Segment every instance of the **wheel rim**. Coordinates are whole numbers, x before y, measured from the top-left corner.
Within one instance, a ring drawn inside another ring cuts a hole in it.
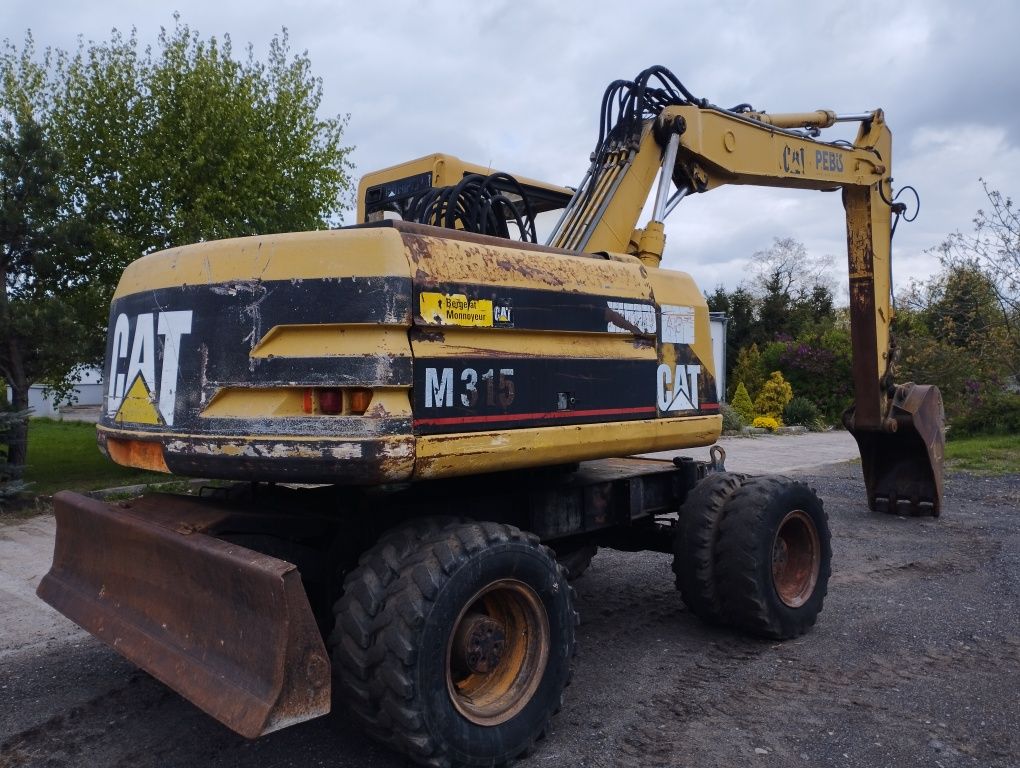
[[[793,608],[801,607],[814,592],[820,569],[821,550],[817,529],[809,515],[801,510],[793,510],[786,515],[778,528],[773,546],[772,559],[773,582],[777,594],[784,604]]]
[[[478,592],[460,613],[451,631],[446,658],[446,678],[449,695],[457,711],[470,721],[480,725],[492,726],[505,722],[519,713],[533,696],[544,674],[549,654],[549,623],[545,609],[539,597],[532,588],[520,581],[508,579],[493,582]]]

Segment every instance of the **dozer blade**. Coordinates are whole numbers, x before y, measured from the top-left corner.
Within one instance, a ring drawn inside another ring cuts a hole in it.
[[[918,516],[928,515],[937,517],[941,511],[943,487],[945,431],[942,397],[937,387],[929,385],[904,384],[897,387],[888,416],[890,431],[865,430],[854,428],[851,410],[844,417],[844,422],[858,443],[870,509],[894,514]]]
[[[222,513],[190,499],[168,495],[154,495],[117,507],[68,491],[54,496],[57,529],[53,566],[38,587],[38,595],[53,607],[231,729],[250,739],[330,711],[330,663],[295,565],[203,534]]]

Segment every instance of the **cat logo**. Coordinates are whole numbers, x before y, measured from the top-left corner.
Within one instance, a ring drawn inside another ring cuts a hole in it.
[[[497,300],[494,306],[494,325],[508,327],[513,326],[512,306],[508,300]]]
[[[179,367],[181,338],[191,333],[192,311],[170,311],[166,312],[138,314],[133,320],[123,313],[118,315],[114,327],[108,378],[107,413],[117,422],[173,426]],[[159,365],[160,377],[156,377],[157,361]]]
[[[698,382],[701,371],[701,365],[678,365],[674,368],[665,363],[658,366],[656,381],[657,385],[657,404],[659,411],[665,412],[695,410],[699,410],[699,401]]]

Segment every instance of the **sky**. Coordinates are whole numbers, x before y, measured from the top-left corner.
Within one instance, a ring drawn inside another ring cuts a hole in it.
[[[294,51],[306,51],[323,88],[322,115],[351,114],[345,141],[353,146],[357,175],[440,150],[511,173],[571,186],[580,182],[595,143],[600,99],[609,81],[630,78],[653,63],[667,66],[698,96],[723,106],[744,102],[774,112],[830,109],[847,114],[882,107],[893,134],[893,185],[913,185],[921,195],[921,213],[913,224],[900,223],[893,246],[894,279],[898,289],[938,271],[934,249],[951,231],[971,231],[974,214],[987,202],[979,178],[1005,194],[1020,197],[1020,47],[1020,3],[975,0],[967,4],[945,0],[883,2],[690,2],[686,0],[595,2],[516,0],[375,3],[340,0],[130,2],[126,0],[48,0],[32,3],[7,0],[0,7],[0,36],[19,44],[30,28],[38,47],[74,48],[77,39],[106,40],[112,28],[136,29],[142,42],[154,42],[161,26],[173,26],[173,11],[205,37],[229,34],[237,51],[248,43],[263,57],[273,36],[287,27]],[[664,266],[690,272],[702,288],[735,287],[752,271],[754,255],[785,236],[802,241],[813,256],[834,256],[836,283],[845,284],[845,224],[839,194],[730,186],[686,199],[668,219]],[[853,138],[844,133],[824,132],[823,138]]]

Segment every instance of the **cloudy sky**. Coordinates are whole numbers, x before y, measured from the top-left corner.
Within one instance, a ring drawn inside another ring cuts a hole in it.
[[[0,7],[0,35],[19,43],[30,27],[39,46],[74,47],[77,38],[105,40],[111,28],[136,28],[142,41],[154,41],[161,25],[171,26],[173,10],[205,36],[231,34],[237,49],[249,42],[262,54],[274,34],[288,27],[294,49],[307,51],[324,88],[324,113],[352,115],[347,136],[359,174],[438,150],[511,172],[572,186],[581,180],[596,137],[599,102],[606,84],[657,63],[671,68],[695,94],[725,106],[746,101],[770,111],[804,111],[823,107],[852,113],[882,106],[894,133],[894,183],[915,185],[922,197],[922,212],[914,224],[901,224],[893,247],[896,284],[931,274],[938,265],[928,250],[953,230],[969,230],[974,213],[985,201],[978,177],[1007,194],[1020,198],[1020,4],[1009,1],[790,2],[589,1],[357,2],[234,0],[155,2],[52,0],[31,3],[9,0]],[[845,234],[839,195],[732,187],[687,199],[669,218],[666,265],[691,272],[703,287],[738,284],[753,255],[779,237],[799,238],[813,255],[833,255],[844,280]]]

